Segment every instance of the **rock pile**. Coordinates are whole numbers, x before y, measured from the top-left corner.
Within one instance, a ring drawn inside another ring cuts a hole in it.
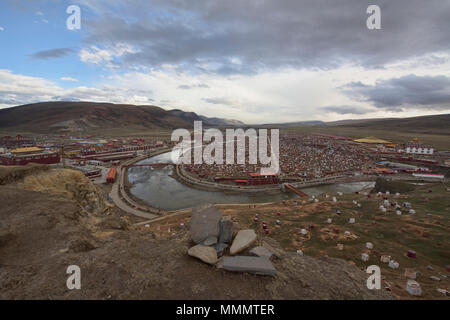
[[[194,208],[191,215],[190,228],[192,241],[196,244],[188,250],[188,255],[199,259],[204,262],[229,271],[253,273],[254,274],[275,276],[276,270],[271,261],[272,258],[280,258],[283,252],[271,241],[266,238],[262,241],[260,246],[256,246],[250,250],[250,256],[236,256],[237,254],[242,253],[251,247],[257,240],[257,236],[254,230],[250,229],[244,230],[239,230],[233,240],[233,222],[229,216],[222,217],[222,213],[210,204],[206,206]],[[225,254],[230,245],[229,252],[230,256],[219,257]]]

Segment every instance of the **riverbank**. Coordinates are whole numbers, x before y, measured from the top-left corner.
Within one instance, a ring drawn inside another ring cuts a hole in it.
[[[220,206],[232,205],[238,207],[253,207],[271,203],[278,203],[289,200],[299,199],[296,194],[283,192],[281,185],[277,185],[262,187],[245,187],[229,185],[224,188],[220,185],[210,182],[196,181],[184,174],[181,166],[174,167],[152,168],[138,167],[127,170],[127,182],[126,191],[136,204],[150,208],[161,216],[173,213],[207,203],[212,203]],[[357,177],[337,176],[324,180],[318,180],[305,183],[301,186],[306,188],[305,192],[311,196],[326,193],[334,193],[338,192],[351,193],[367,187],[367,179],[363,176]],[[171,161],[171,153],[165,153],[161,151],[159,156],[155,156],[140,163],[166,163]]]
[[[274,194],[283,192],[282,184],[259,186],[247,186],[229,185],[211,182],[195,178],[187,173],[181,166],[177,166],[173,176],[179,181],[200,190],[217,191],[227,192],[231,194],[244,193],[253,194],[251,193]],[[304,182],[300,182],[288,183],[298,189],[341,183],[364,182],[375,181],[377,177],[371,176],[352,176],[340,175],[338,176],[332,176]]]

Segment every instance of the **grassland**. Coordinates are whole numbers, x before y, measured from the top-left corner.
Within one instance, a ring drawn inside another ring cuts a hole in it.
[[[260,238],[267,236],[262,228],[263,220],[267,223],[270,237],[278,241],[285,251],[302,250],[305,255],[316,257],[326,256],[344,259],[364,271],[370,265],[378,265],[381,269],[383,291],[388,287],[399,299],[416,299],[405,291],[407,279],[404,274],[405,268],[414,269],[418,272],[417,280],[422,288],[423,296],[418,299],[450,299],[436,290],[437,288],[450,290],[450,275],[445,266],[450,264],[450,190],[450,182],[424,186],[416,186],[415,190],[398,196],[388,195],[389,202],[409,202],[416,213],[411,215],[408,209],[402,207],[402,215],[396,215],[394,207],[389,207],[385,214],[378,208],[384,201],[383,197],[372,194],[370,198],[364,194],[345,194],[341,196],[329,194],[328,199],[325,194],[318,197],[319,202],[297,198],[297,205],[291,200],[276,204],[241,206],[221,206],[222,215],[230,215],[238,229],[254,229]],[[171,233],[187,232],[189,223],[189,214],[172,218],[151,226],[152,230],[157,238],[167,238]],[[389,255],[400,264],[398,269],[392,269],[380,261],[381,255]],[[410,249],[417,253],[416,258],[408,258],[407,253]],[[360,258],[362,253],[369,253],[369,260],[365,262]],[[366,249],[366,242],[373,243],[373,249]],[[301,229],[309,230],[307,235],[301,235]],[[439,277],[440,281],[430,279],[431,275]],[[351,217],[355,218],[355,224],[348,223]],[[337,196],[337,202],[332,202],[332,196]],[[338,249],[337,244],[343,244],[343,250]],[[260,221],[253,222],[257,214]],[[341,215],[336,214],[336,209],[340,210]],[[352,201],[357,201],[361,206],[356,205]],[[332,218],[332,223],[327,222],[328,218]],[[280,225],[276,225],[276,220],[280,220]]]
[[[296,206],[291,200],[277,206],[273,205],[262,206],[246,210],[226,209],[223,213],[232,215],[241,228],[254,228],[260,236],[265,236],[260,222],[265,221],[269,227],[271,237],[277,240],[285,250],[294,251],[300,249],[307,255],[317,257],[325,255],[344,259],[364,270],[370,265],[380,265],[384,286],[389,286],[395,295],[401,298],[412,298],[405,290],[406,279],[404,275],[405,268],[412,268],[421,273],[416,280],[421,284],[425,299],[445,298],[442,293],[437,292],[436,288],[449,289],[450,275],[444,267],[450,263],[450,193],[447,189],[450,184],[441,184],[429,186],[419,186],[415,191],[398,196],[389,196],[390,202],[410,202],[417,214],[412,215],[408,213],[408,209],[403,208],[401,216],[396,215],[394,207],[390,207],[386,213],[382,213],[378,207],[383,203],[383,197],[351,194],[338,197],[337,203],[331,202],[331,195],[327,198],[323,195],[319,197],[320,201],[316,203],[309,200],[303,204],[299,199]],[[380,261],[380,255],[388,254],[401,266],[397,269],[392,269]],[[361,260],[361,253],[369,253],[370,259],[366,262]],[[417,254],[416,258],[407,257],[408,250],[414,250]],[[366,242],[371,242],[375,247],[371,250],[366,248]],[[429,279],[432,275],[442,278],[439,282]],[[302,228],[309,230],[306,236],[299,233]],[[349,224],[350,217],[354,217],[357,223]],[[257,224],[253,220],[257,213],[260,218]],[[344,246],[341,252],[337,247],[338,243]],[[361,204],[361,208],[354,204],[353,199]],[[341,215],[336,214],[336,209],[341,210]],[[328,218],[332,218],[332,224],[327,223]],[[275,225],[276,220],[280,220],[280,226]],[[344,231],[349,231],[351,235],[346,235]],[[427,266],[432,266],[433,270],[429,270]]]
[[[295,133],[310,133],[315,132],[343,136],[347,136],[353,138],[359,138],[371,136],[375,136],[375,137],[401,144],[410,141],[415,138],[418,138],[421,143],[432,145],[439,150],[450,150],[450,134],[443,130],[441,134],[436,131],[431,133],[402,130],[387,130],[359,127],[343,127],[339,126],[334,127],[320,126],[318,127],[301,127],[283,128],[280,132]]]

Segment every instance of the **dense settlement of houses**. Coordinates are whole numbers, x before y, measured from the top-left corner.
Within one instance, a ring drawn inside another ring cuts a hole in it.
[[[402,145],[371,137],[359,139],[317,133],[313,134],[285,134],[280,136],[280,174],[259,175],[261,164],[248,164],[248,148],[246,152],[246,164],[183,164],[182,168],[197,178],[220,183],[242,185],[257,185],[276,184],[286,181],[302,182],[339,175],[382,175],[406,173],[423,178],[444,178],[441,174],[433,172],[424,165],[450,167],[449,153],[444,151],[436,151],[432,146],[420,144],[417,138]],[[0,165],[13,166],[35,163],[54,165],[64,164],[83,171],[88,177],[95,177],[102,174],[96,166],[118,166],[124,161],[161,148],[174,146],[174,141],[134,138],[101,138],[91,136],[77,137],[66,135],[43,136],[36,138],[25,137],[18,135],[14,137],[8,136],[0,137]]]

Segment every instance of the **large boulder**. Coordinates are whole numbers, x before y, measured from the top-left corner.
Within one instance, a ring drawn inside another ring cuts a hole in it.
[[[220,222],[220,232],[219,243],[230,243],[232,242],[233,234],[233,223],[228,215],[227,217],[223,217]]]
[[[276,274],[276,270],[272,263],[266,258],[262,257],[240,256],[236,256],[234,257],[224,257],[223,262],[223,269],[230,271],[252,273],[262,275],[268,275],[273,276]]]
[[[222,213],[213,206],[210,205],[205,207],[198,207],[193,209],[191,214],[190,225],[191,236],[193,241],[198,244],[204,242],[208,238],[212,237],[219,238],[220,230],[220,221],[222,217]]]
[[[256,241],[256,236],[257,238],[255,231],[251,229],[247,229],[245,230],[240,230],[237,234],[234,240],[230,249],[230,254],[233,255],[238,253],[241,252],[249,247]]]
[[[215,264],[218,260],[216,251],[213,247],[205,246],[200,244],[193,247],[192,247],[188,250],[188,254],[201,260],[206,263],[211,264]]]

